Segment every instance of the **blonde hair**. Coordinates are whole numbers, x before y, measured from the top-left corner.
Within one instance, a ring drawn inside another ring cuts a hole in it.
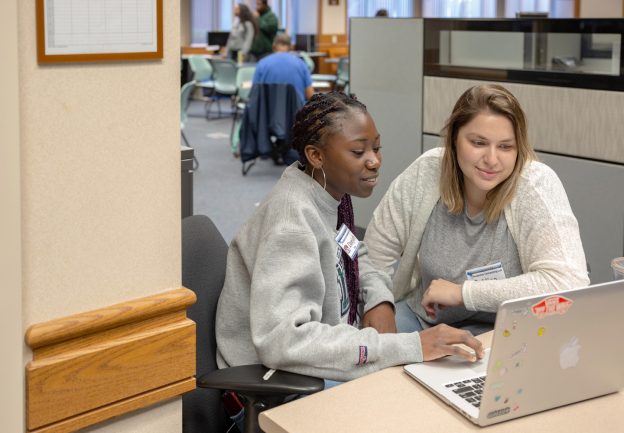
[[[516,160],[514,169],[509,177],[487,193],[484,213],[486,221],[490,223],[498,219],[505,206],[511,202],[515,193],[519,177],[526,163],[537,158],[527,139],[527,124],[525,115],[517,99],[504,87],[494,84],[485,84],[469,88],[458,99],[442,131],[445,150],[441,163],[440,193],[442,201],[453,215],[463,213],[465,207],[464,190],[464,178],[458,162],[456,144],[459,129],[468,123],[478,114],[484,112],[490,112],[501,115],[509,119],[513,127],[518,154]]]

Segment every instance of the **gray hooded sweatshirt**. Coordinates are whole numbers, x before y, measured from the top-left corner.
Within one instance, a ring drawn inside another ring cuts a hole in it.
[[[267,367],[334,380],[345,381],[391,366],[423,361],[419,333],[380,334],[373,328],[360,329],[349,324],[344,291],[339,283],[340,254],[335,240],[338,202],[315,181],[297,167],[297,162],[286,169],[276,186],[238,233],[229,248],[225,284],[218,304],[216,326],[218,351],[217,362],[220,368],[261,362]],[[362,314],[383,302],[393,303],[389,277],[373,268],[365,253],[359,260],[360,280],[360,302],[357,309]]]

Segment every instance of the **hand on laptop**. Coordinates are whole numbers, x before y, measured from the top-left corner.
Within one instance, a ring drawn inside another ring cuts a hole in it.
[[[445,324],[439,324],[434,327],[424,330],[419,333],[422,347],[424,361],[430,361],[448,355],[455,355],[460,356],[469,361],[474,362],[484,357],[484,349],[482,343],[477,339],[468,331],[451,327]],[[468,351],[454,344],[462,344],[474,350],[474,354]]]
[[[435,307],[437,304],[439,309],[451,306],[463,306],[462,286],[442,279],[434,279],[425,292],[421,303],[428,317],[435,319],[436,317],[436,311]]]
[[[396,326],[394,310],[390,303],[384,302],[372,308],[364,314],[362,321],[362,327],[373,327],[380,333],[397,333]]]

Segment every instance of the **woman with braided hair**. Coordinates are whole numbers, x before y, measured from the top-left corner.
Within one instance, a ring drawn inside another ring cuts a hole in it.
[[[380,136],[365,106],[353,97],[335,92],[315,95],[297,114],[293,129],[294,145],[301,159],[287,168],[277,184],[236,236],[229,249],[225,284],[218,304],[216,330],[218,350],[217,361],[220,367],[259,363],[269,367],[337,381],[349,380],[386,367],[436,358],[451,353],[457,353],[472,361],[483,355],[481,343],[466,332],[443,325],[418,333],[396,334],[393,299],[388,276],[374,269],[366,257],[356,258],[367,248],[352,235],[353,215],[350,196],[369,197],[376,185],[381,163]],[[473,348],[476,356],[451,344],[462,342]]]

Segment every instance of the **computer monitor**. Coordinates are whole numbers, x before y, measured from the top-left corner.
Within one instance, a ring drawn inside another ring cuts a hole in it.
[[[548,18],[548,12],[528,12],[518,11],[520,12],[516,12],[516,18],[521,19],[542,18]]]
[[[315,38],[316,40],[316,35],[312,34],[296,34],[295,39],[295,50],[298,51],[314,52],[316,49]]]
[[[209,31],[207,34],[207,45],[217,45],[221,47],[226,46],[228,37],[229,37],[229,32],[223,31]]]

